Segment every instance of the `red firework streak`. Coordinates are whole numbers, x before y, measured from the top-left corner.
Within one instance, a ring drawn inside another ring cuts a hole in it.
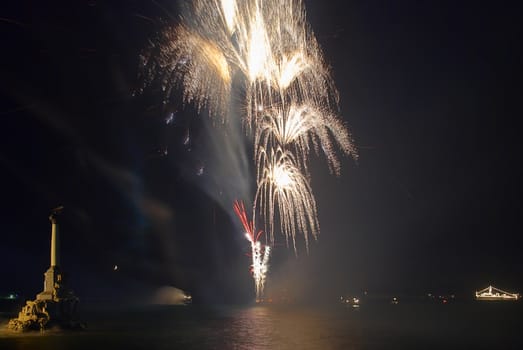
[[[236,214],[240,220],[246,232],[246,234],[248,234],[250,238],[252,243],[256,243],[263,231],[259,231],[256,235],[254,232],[254,223],[253,221],[249,221],[245,210],[244,203],[241,201],[235,200],[233,207]]]

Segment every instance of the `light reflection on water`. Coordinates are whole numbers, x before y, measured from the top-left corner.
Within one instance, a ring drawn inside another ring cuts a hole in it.
[[[323,349],[336,348],[335,344],[331,343],[329,335],[334,329],[328,329],[331,327],[325,319],[298,310],[282,309],[265,306],[256,306],[251,308],[239,310],[228,322],[223,325],[222,339],[228,339],[229,343],[225,344],[225,348],[246,349],[272,349],[276,348],[285,349],[301,349],[305,346],[309,349]]]
[[[83,320],[87,322],[88,330],[83,332],[73,332],[47,331],[42,334],[38,332],[29,335],[8,333],[0,327],[0,349],[40,349],[44,350],[89,349],[282,349],[300,350],[309,349],[454,349],[474,348],[478,349],[523,348],[519,329],[522,319],[521,306],[464,304],[460,305],[419,305],[408,305],[364,307],[357,311],[339,306],[324,308],[255,305],[246,307],[222,307],[206,308],[194,306],[182,307],[110,308],[84,308]],[[6,322],[0,320],[0,326]]]
[[[236,345],[240,349],[265,348],[269,347],[273,338],[277,342],[278,335],[273,322],[269,321],[273,318],[268,314],[270,313],[267,307],[259,306],[255,306],[255,307],[244,309],[237,313],[230,323],[230,327],[227,327],[229,335],[224,338],[231,339],[236,343],[231,345]]]

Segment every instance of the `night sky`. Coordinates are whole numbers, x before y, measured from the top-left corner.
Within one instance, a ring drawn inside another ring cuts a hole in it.
[[[235,302],[253,299],[253,286],[248,270],[248,245],[228,203],[237,193],[226,193],[230,183],[252,185],[253,180],[231,170],[230,163],[252,167],[248,137],[231,144],[225,129],[176,100],[163,105],[161,92],[153,86],[143,94],[132,94],[139,86],[139,54],[160,29],[177,21],[180,2],[163,0],[77,1],[19,1],[0,5],[0,31],[2,39],[0,61],[0,151],[2,240],[0,244],[1,292],[15,291],[31,297],[42,289],[43,275],[49,264],[50,210],[59,205],[66,207],[62,219],[62,265],[80,298],[112,298],[123,295],[145,301],[158,286],[172,285],[191,292],[199,301]],[[305,1],[308,19],[323,50],[340,94],[341,117],[348,125],[360,152],[358,162],[344,157],[341,177],[330,176],[324,159],[312,156],[312,186],[318,202],[321,234],[308,253],[300,240],[297,257],[279,234],[267,288],[275,293],[285,288],[298,297],[332,298],[345,292],[406,293],[454,293],[466,296],[490,284],[511,291],[523,292],[522,234],[521,100],[522,92],[521,9],[503,0],[484,7],[477,2],[431,1]]]

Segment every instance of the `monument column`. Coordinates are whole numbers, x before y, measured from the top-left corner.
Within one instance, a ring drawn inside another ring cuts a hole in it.
[[[52,213],[49,218],[52,224],[51,250],[51,256],[50,254],[51,259],[50,266],[53,267],[57,267],[60,265],[59,246],[59,235],[56,214]]]
[[[49,218],[52,225],[51,236],[50,261],[50,266],[44,275],[44,290],[37,295],[37,300],[53,300],[56,296],[56,282],[61,283],[60,261],[59,240],[58,220],[57,216],[61,213],[63,207],[54,208]]]

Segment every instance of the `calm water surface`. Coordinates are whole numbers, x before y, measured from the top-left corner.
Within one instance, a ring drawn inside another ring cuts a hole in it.
[[[87,322],[88,330],[80,332],[47,331],[43,333],[14,334],[5,330],[6,314],[0,322],[0,349],[54,349],[293,349],[523,349],[523,303],[456,303],[448,305],[432,304],[366,305],[357,310],[336,306],[327,307],[267,306],[217,307],[184,306],[127,308],[105,307],[92,307],[82,312],[83,319]]]

